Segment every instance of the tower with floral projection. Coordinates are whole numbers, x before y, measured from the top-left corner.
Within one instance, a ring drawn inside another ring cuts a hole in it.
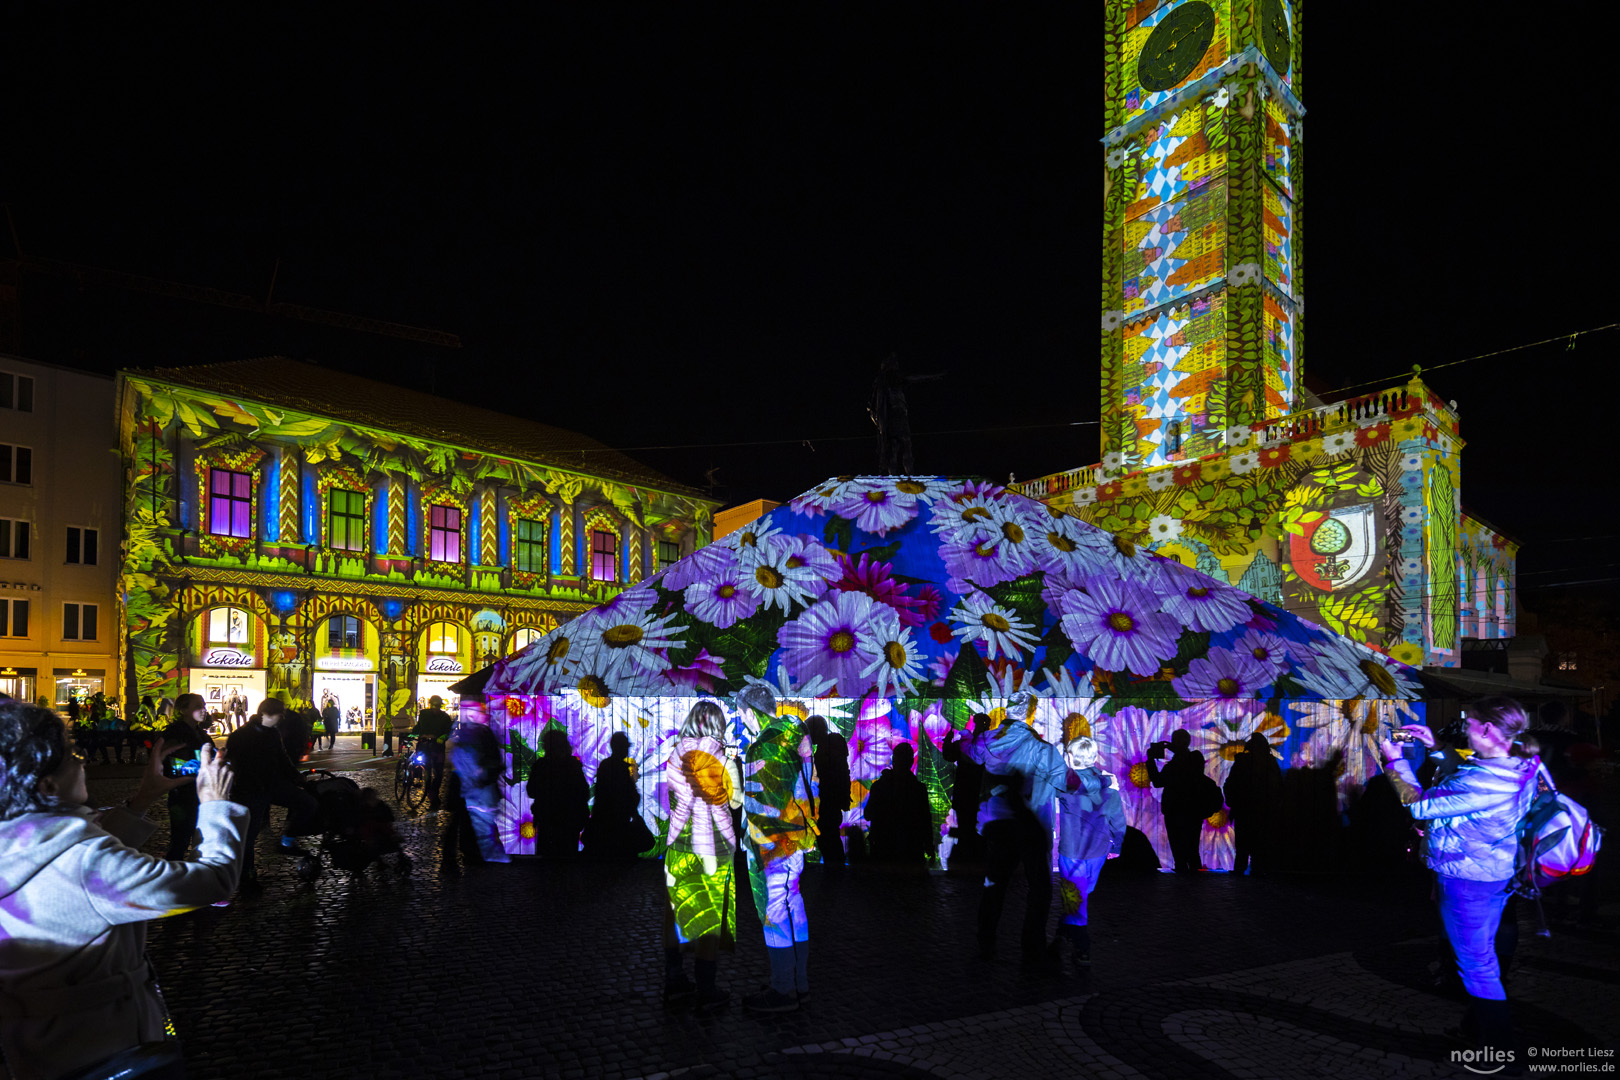
[[[1301,117],[1299,0],[1142,0],[1108,5],[1104,123],[1106,156],[1102,344],[1102,460],[1122,467],[1150,466],[1199,457],[1224,446],[1228,427],[1255,424],[1289,413],[1296,403],[1303,309],[1298,243]]]
[[[1302,0],[1107,0],[1101,161],[1105,177],[1102,320],[1100,461],[1017,484],[1021,492],[1078,515],[1128,543],[1171,557],[1410,664],[1460,666],[1464,639],[1513,637],[1516,544],[1461,510],[1461,435],[1456,411],[1414,376],[1327,406],[1302,390]]]

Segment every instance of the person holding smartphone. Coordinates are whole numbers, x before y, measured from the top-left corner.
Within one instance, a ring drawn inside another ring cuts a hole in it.
[[[195,777],[203,745],[218,750],[207,729],[212,722],[205,701],[200,694],[186,693],[176,700],[174,718],[163,730],[159,743],[168,747],[163,756],[166,776],[177,778],[190,775],[183,783],[169,790],[167,797],[170,825],[170,837],[165,857],[172,861],[184,858],[191,845],[196,826],[199,805]]]
[[[1415,742],[1431,750],[1437,739],[1425,725],[1408,725],[1380,740],[1386,774],[1414,819],[1426,823],[1426,859],[1435,874],[1441,920],[1471,1005],[1463,1026],[1480,1046],[1503,1049],[1516,1045],[1494,942],[1509,894],[1519,845],[1518,828],[1535,795],[1538,761],[1514,756],[1512,746],[1529,724],[1524,710],[1515,700],[1500,696],[1480,699],[1468,707],[1465,716],[1471,756],[1451,773],[1422,788],[1400,744]]]
[[[202,841],[195,861],[166,861],[138,850],[156,828],[144,811],[178,780],[162,776],[162,750],[151,758],[134,795],[121,806],[91,811],[83,758],[71,741],[60,717],[48,708],[0,701],[0,1047],[14,1080],[48,1080],[99,1067],[96,1076],[128,1075],[138,1063],[157,1075],[159,1062],[176,1076],[181,1066],[178,1044],[166,1039],[166,1010],[146,954],[146,922],[208,905],[229,896],[237,885],[249,809],[232,801],[231,769],[206,746],[195,781]]]

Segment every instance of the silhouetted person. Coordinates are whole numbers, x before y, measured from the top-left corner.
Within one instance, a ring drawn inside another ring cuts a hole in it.
[[[316,800],[301,788],[299,773],[287,753],[286,744],[278,728],[292,717],[278,698],[270,697],[261,702],[258,714],[227,737],[226,755],[236,779],[236,800],[251,810],[241,882],[242,891],[250,894],[260,891],[255,870],[255,845],[258,834],[267,822],[271,805],[282,805],[289,811],[280,844],[281,854],[306,855],[294,838],[310,833],[318,808]]]
[[[1280,808],[1282,773],[1280,765],[1272,753],[1269,740],[1264,733],[1254,732],[1245,744],[1245,749],[1236,756],[1224,788],[1225,799],[1234,828],[1235,858],[1233,873],[1241,875],[1247,870],[1254,876],[1269,870],[1277,815]]]
[[[992,791],[979,816],[987,849],[987,873],[978,918],[978,939],[981,957],[988,959],[994,956],[995,940],[1006,893],[1013,872],[1021,862],[1028,887],[1028,903],[1020,940],[1025,961],[1048,961],[1045,924],[1051,903],[1052,883],[1050,875],[1055,797],[1080,781],[1069,770],[1057,748],[1044,742],[1028,723],[1010,719],[985,738],[976,741],[970,751],[985,768]]]
[[[210,719],[204,698],[194,693],[186,693],[176,700],[175,717],[163,732],[159,745],[167,750],[166,757],[185,761],[197,758],[202,745],[216,746],[207,732]],[[199,800],[195,781],[168,790],[166,795],[170,827],[170,838],[165,857],[169,862],[185,859],[196,830]]]
[[[973,715],[971,728],[968,732],[947,731],[941,755],[955,766],[951,798],[956,823],[953,834],[957,841],[950,857],[957,862],[981,863],[984,857],[983,842],[979,834],[977,818],[983,795],[984,768],[966,751],[974,740],[982,738],[990,723],[989,717],[982,713]]]
[[[633,764],[629,758],[630,745],[628,735],[617,731],[610,739],[610,755],[599,763],[594,784],[590,819],[584,830],[582,840],[586,854],[615,857],[632,857],[651,847],[655,840],[639,812],[639,796],[632,771]]]
[[[536,834],[536,852],[543,855],[562,856],[578,855],[580,834],[588,820],[589,787],[581,764],[573,755],[566,731],[551,727],[542,736],[543,755],[531,764],[526,790],[532,801],[532,818]]]
[[[334,749],[337,736],[342,724],[341,711],[336,702],[332,701],[321,711],[321,715],[329,750]]]
[[[1202,754],[1191,749],[1191,734],[1179,728],[1167,742],[1154,743],[1147,762],[1153,786],[1163,788],[1161,806],[1176,873],[1194,873],[1201,869],[1199,846],[1202,823],[1206,815],[1201,810],[1200,782],[1204,776],[1204,759]],[[1174,757],[1161,768],[1156,759],[1162,756],[1167,748],[1175,751]]]
[[[921,865],[934,850],[936,839],[928,793],[924,784],[913,774],[914,750],[911,745],[903,743],[893,749],[891,767],[885,769],[873,784],[863,813],[870,825],[869,841],[871,858],[878,862]]]
[[[817,847],[827,871],[841,871],[847,863],[841,830],[843,815],[850,807],[850,783],[847,742],[837,730],[829,727],[824,717],[812,716],[806,720],[805,727],[811,738],[818,796],[815,801],[815,815],[818,832]]]
[[[430,813],[440,809],[440,790],[445,764],[446,745],[453,727],[453,720],[443,709],[443,698],[435,694],[429,698],[429,708],[422,710],[411,733],[417,737],[417,750],[423,754],[428,773],[427,786]]]

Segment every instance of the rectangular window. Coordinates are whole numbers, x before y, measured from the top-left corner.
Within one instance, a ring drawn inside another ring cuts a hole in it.
[[[32,485],[32,450],[28,447],[0,444],[0,482],[13,483],[21,485]]]
[[[329,622],[329,647],[335,649],[357,649],[361,647],[359,621],[357,617],[347,616],[333,616]]]
[[[252,536],[251,491],[251,476],[246,473],[222,469],[210,469],[210,499],[209,532],[214,535],[246,538]]]
[[[594,581],[615,582],[617,575],[617,538],[613,533],[603,530],[594,530],[591,535],[591,576]]]
[[[9,600],[0,598],[0,637],[7,637],[28,638],[29,600]]]
[[[32,377],[0,372],[0,408],[11,409],[23,412],[33,412],[34,381]]]
[[[516,545],[514,560],[514,569],[524,572],[535,573],[544,573],[546,569],[548,537],[544,522],[530,519],[519,519],[517,523]]]
[[[659,540],[658,547],[659,569],[663,569],[677,562],[681,557],[679,541]]]
[[[344,490],[332,490],[329,496],[329,527],[328,531],[329,547],[335,550],[363,551],[365,540],[365,498],[364,493]]]
[[[72,564],[95,565],[98,560],[98,550],[99,530],[95,529],[69,526],[66,530],[66,563]]]
[[[247,612],[242,609],[230,607],[218,607],[211,610],[208,615],[209,643],[214,644],[234,645],[247,643],[249,639],[248,629],[249,625]]]
[[[0,518],[0,558],[29,559],[31,523],[21,520]]]
[[[430,533],[429,556],[432,561],[459,562],[461,558],[461,512],[458,508],[434,505],[430,507]]]
[[[1558,660],[1557,669],[1560,671],[1578,671],[1577,656],[1575,652],[1567,651],[1558,653]]]
[[[64,607],[62,637],[66,641],[80,640],[85,641],[97,640],[98,609],[96,604],[65,603]]]

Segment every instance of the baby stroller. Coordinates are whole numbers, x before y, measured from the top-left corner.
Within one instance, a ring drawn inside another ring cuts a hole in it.
[[[300,860],[297,870],[300,878],[308,883],[317,880],[323,872],[321,856],[334,868],[356,877],[375,861],[382,865],[383,856],[393,856],[393,872],[402,877],[409,873],[410,863],[393,826],[393,812],[372,789],[363,789],[352,779],[322,769],[305,773],[304,790],[314,797],[318,807],[315,829],[321,836],[320,856],[312,855]]]

